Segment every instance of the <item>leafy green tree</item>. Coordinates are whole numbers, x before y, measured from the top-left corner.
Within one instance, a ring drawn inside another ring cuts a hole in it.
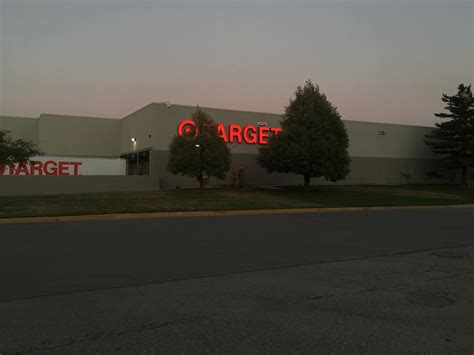
[[[431,148],[434,153],[441,155],[441,160],[445,167],[453,169],[461,169],[462,173],[461,184],[467,184],[467,173],[469,168],[474,166],[474,100],[471,89],[471,85],[459,84],[457,94],[449,96],[443,93],[442,100],[446,104],[445,109],[450,113],[435,113],[436,117],[448,120],[434,125],[437,127],[427,136],[425,141]]]
[[[9,164],[10,162],[17,163],[27,163],[32,156],[40,155],[41,153],[37,147],[32,141],[23,139],[13,139],[9,131],[5,130],[0,130],[0,166]]]
[[[187,132],[186,131],[181,135],[176,135],[170,144],[170,155],[168,163],[168,169],[171,173],[194,177],[199,181],[201,191],[207,182],[207,178],[214,176],[220,179],[224,179],[231,166],[231,153],[225,141],[218,135],[217,126],[209,115],[198,107],[191,117],[194,123],[194,128]]]
[[[271,138],[268,145],[260,148],[258,159],[258,164],[263,167],[270,173],[292,173],[303,176],[305,189],[308,186],[312,177],[323,177],[327,180],[334,182],[345,178],[350,171],[350,158],[348,152],[349,141],[346,129],[336,108],[332,105],[324,94],[320,92],[319,87],[308,80],[304,87],[298,86],[294,96],[287,107],[281,124],[282,129],[281,133]]]

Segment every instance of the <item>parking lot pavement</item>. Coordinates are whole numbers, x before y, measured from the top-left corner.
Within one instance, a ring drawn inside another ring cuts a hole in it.
[[[21,274],[25,283],[22,289],[10,277],[3,258],[0,310],[0,353],[80,353],[149,352],[180,353],[212,352],[235,353],[261,352],[268,353],[296,352],[425,353],[472,353],[474,349],[474,253],[472,209],[427,216],[422,212],[359,214],[333,214],[325,216],[287,216],[284,221],[298,224],[298,232],[285,236],[276,219],[202,219],[180,220],[203,227],[186,237],[196,256],[188,261],[189,251],[177,254],[171,241],[173,236],[182,242],[177,230],[170,230],[160,254],[174,253],[160,265],[170,267],[171,256],[184,265],[176,270],[159,270],[160,263],[149,263],[148,275],[155,274],[155,282],[124,284],[123,265],[116,264],[120,272],[114,274],[99,264],[87,265],[87,253],[81,266],[95,279],[84,285],[85,275],[75,279],[77,270],[62,255],[55,258],[53,251],[71,255],[89,249],[94,257],[102,251],[105,262],[110,252],[134,255],[135,247],[124,250],[123,237],[118,236],[118,244],[104,248],[105,241],[94,243],[102,228],[92,228],[84,241],[69,237],[67,232],[76,229],[81,231],[98,225],[55,224],[49,237],[37,234],[34,247],[25,245],[26,252],[17,255],[18,262],[25,262],[33,249],[44,257],[44,265],[31,264],[29,276]],[[209,224],[219,228],[225,223],[238,222],[229,229],[237,232],[264,222],[270,232],[273,226],[281,232],[258,234],[253,239],[247,235],[230,234],[225,243],[207,236],[205,227]],[[390,239],[405,229],[429,234],[410,234],[394,242]],[[2,233],[0,239],[3,256],[6,244],[20,248]],[[143,264],[131,268],[130,275],[141,275]],[[58,278],[59,286],[51,287],[54,277],[67,274],[71,277]],[[161,230],[155,224],[144,223],[144,229]],[[140,255],[122,261],[129,267]],[[237,262],[245,250],[249,251],[247,257]],[[101,287],[74,289],[84,286],[96,285]],[[233,249],[239,240],[242,249]],[[378,233],[382,225],[386,233]],[[47,286],[41,285],[43,275]],[[19,234],[22,243],[28,241]],[[55,248],[51,240],[60,243]],[[115,265],[117,258],[108,260]],[[112,243],[110,234],[105,240]],[[19,253],[14,247],[10,253]],[[137,241],[149,240],[137,237]]]
[[[407,353],[472,353],[474,346],[474,288],[473,264],[474,246],[365,259],[218,276],[133,287],[94,291],[0,303],[0,341],[2,352],[51,353],[71,353],[152,352],[173,353],[220,352],[224,353],[273,352]]]

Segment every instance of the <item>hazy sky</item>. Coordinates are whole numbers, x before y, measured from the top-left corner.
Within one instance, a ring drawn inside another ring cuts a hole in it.
[[[442,110],[441,93],[454,93],[458,84],[474,82],[474,1],[334,1],[330,2],[274,1],[188,1],[162,2],[156,1],[0,0],[0,114],[33,117],[46,113],[114,117],[120,118],[153,101],[281,113],[297,86],[310,77],[337,107],[344,119],[432,125],[435,119],[432,113]]]

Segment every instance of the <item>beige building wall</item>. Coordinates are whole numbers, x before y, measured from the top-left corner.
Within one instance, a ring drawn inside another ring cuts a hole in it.
[[[406,183],[403,173],[408,173],[412,175],[410,182],[425,183],[445,181],[445,178],[434,178],[427,174],[438,170],[438,162],[424,142],[425,135],[430,132],[432,128],[392,124],[351,121],[344,121],[350,138],[349,152],[352,158],[351,172],[347,178],[339,183],[348,184],[393,184]],[[126,153],[143,150],[151,150],[150,159],[150,173],[159,176],[163,188],[188,187],[196,186],[196,182],[190,178],[173,175],[167,171],[168,149],[172,137],[176,135],[179,122],[190,118],[197,107],[162,103],[152,103],[122,119],[121,134],[121,152]],[[241,167],[245,169],[246,183],[257,185],[278,185],[301,184],[301,177],[290,174],[268,174],[256,164],[256,155],[260,146],[241,143],[229,143],[232,154],[232,169]],[[201,107],[218,123],[226,125],[233,123],[243,126],[250,124],[256,126],[259,122],[271,127],[279,127],[282,115]],[[225,181],[211,179],[213,184],[229,184],[230,180],[230,171]],[[313,179],[314,183],[328,183],[321,179]],[[136,139],[135,143],[131,142],[132,137]]]
[[[344,121],[350,140],[349,152],[351,156],[356,157],[407,158],[430,159],[435,157],[430,149],[424,142],[426,134],[430,133],[433,128],[414,126],[381,123],[350,121]]]
[[[116,157],[120,156],[120,120],[112,119],[71,116],[47,114],[42,114],[39,119],[39,136],[40,148],[44,154],[57,156],[108,157]]]
[[[178,123],[183,120],[190,119],[196,107],[171,104],[169,108],[166,104],[152,103],[120,120],[99,118],[47,114],[43,114],[38,118],[0,117],[0,129],[9,129],[15,137],[30,139],[39,144],[45,154],[53,155],[117,157],[124,153],[150,149],[153,150],[166,151],[172,138],[177,132]],[[350,121],[344,121],[350,138],[349,154],[353,157],[413,158],[422,159],[435,158],[428,146],[424,144],[425,135],[432,130],[428,127],[423,127],[381,123]],[[256,125],[261,121],[271,127],[279,127],[282,115],[202,107],[215,121],[226,126],[232,122],[244,126],[249,124]],[[233,154],[257,154],[259,145],[231,143],[230,147]],[[136,138],[136,144],[131,141],[131,137]]]
[[[170,174],[167,170],[168,150],[172,137],[176,135],[179,122],[190,118],[197,107],[173,104],[152,103],[119,120],[99,118],[44,114],[39,119],[8,117],[0,117],[0,128],[12,130],[13,136],[27,138],[39,143],[41,149],[45,155],[92,157],[118,157],[124,154],[150,149],[150,175],[159,176],[163,188],[187,187],[197,185],[193,179]],[[430,173],[439,171],[438,162],[424,142],[425,135],[433,128],[392,124],[351,121],[344,121],[350,138],[349,152],[352,158],[351,172],[347,178],[339,183],[348,184],[394,184],[403,183],[404,173],[411,173],[411,183],[446,182],[447,176],[436,178]],[[256,155],[260,146],[257,144],[229,143],[233,157],[232,169],[243,167],[246,175],[245,183],[257,185],[278,185],[301,184],[301,177],[289,174],[268,174],[256,164]],[[201,107],[217,122],[226,125],[233,123],[243,126],[250,124],[256,126],[261,122],[270,127],[279,127],[282,115]],[[230,183],[230,171],[225,181],[212,180],[216,184]],[[315,179],[313,183],[327,183],[320,179]],[[137,142],[132,142],[130,138],[135,138]]]
[[[154,150],[168,150],[169,145],[173,136],[177,134],[178,123],[187,119],[191,119],[192,115],[196,108],[195,106],[173,105],[168,108],[166,104],[158,103],[153,103],[123,118],[122,121],[122,137],[121,144],[122,152],[128,152],[150,148]],[[227,125],[231,123],[235,123],[244,126],[250,124],[255,125],[259,122],[266,122],[268,126],[275,127],[279,127],[280,115],[240,111],[210,108],[201,108],[212,116],[215,122]],[[257,154],[259,146],[246,144],[232,143],[230,146],[232,153],[250,153]],[[131,140],[132,137],[137,139],[136,145]]]
[[[25,139],[31,140],[36,144],[38,144],[38,136],[39,120],[36,118],[12,117],[10,116],[0,116],[0,130],[6,130],[10,131],[13,138],[16,139],[20,138]]]
[[[164,120],[163,113],[160,113],[160,107],[154,104],[150,104],[142,108],[127,116],[121,120],[120,143],[120,149],[122,154],[137,151],[150,149],[155,149],[155,150],[164,145],[164,141],[168,139],[166,132],[167,131],[166,126],[167,121]],[[131,141],[132,137],[136,139],[136,143]]]
[[[425,135],[430,132],[433,128],[415,126],[381,123],[350,121],[344,121],[350,140],[349,154],[354,157],[414,158],[423,159],[435,158],[427,145],[424,144]],[[165,103],[153,103],[125,117],[122,121],[121,152],[129,152],[151,148],[155,150],[167,150],[171,139],[177,132],[177,125],[183,120],[190,119],[196,107],[171,104],[169,108]],[[233,123],[243,126],[250,124],[255,126],[260,122],[265,123],[271,127],[280,127],[281,115],[264,113],[231,110],[202,107],[217,123],[222,123],[226,126]],[[243,143],[230,143],[232,153],[254,154],[258,153],[259,145],[251,145]],[[132,137],[137,139],[136,143],[131,142]]]

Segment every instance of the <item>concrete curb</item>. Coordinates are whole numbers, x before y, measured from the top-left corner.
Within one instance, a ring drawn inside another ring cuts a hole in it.
[[[374,207],[346,207],[324,208],[306,208],[284,209],[250,210],[220,211],[200,211],[178,212],[129,213],[111,214],[89,215],[66,216],[32,217],[0,218],[0,225],[9,224],[38,223],[67,222],[90,221],[130,220],[168,218],[195,217],[241,216],[258,215],[293,214],[323,213],[340,212],[359,212],[382,211],[411,210],[423,210],[451,208],[474,208],[474,204],[466,204],[464,205],[406,206]]]

